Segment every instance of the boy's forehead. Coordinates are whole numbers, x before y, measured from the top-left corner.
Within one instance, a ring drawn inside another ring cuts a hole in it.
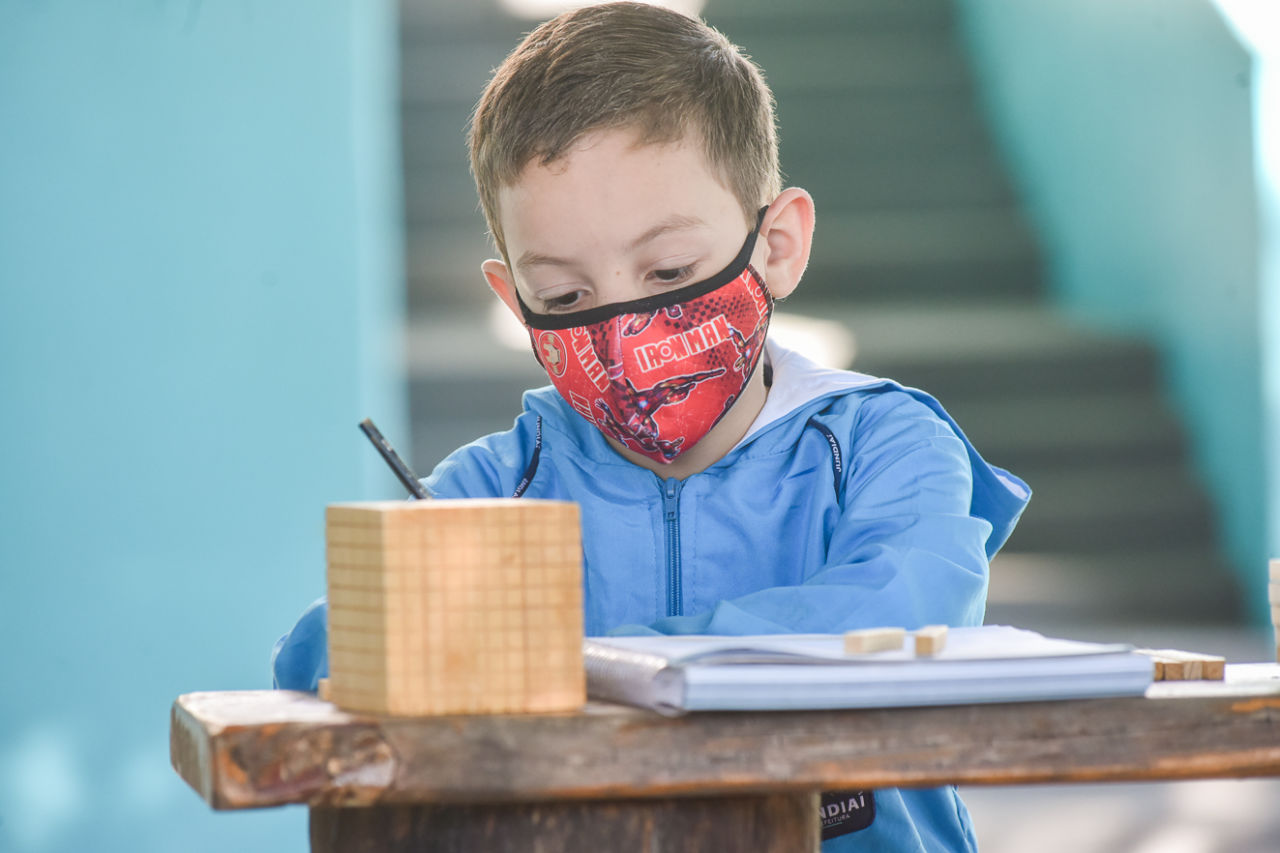
[[[553,176],[563,176],[573,168],[600,166],[611,172],[620,166],[631,164],[659,169],[670,165],[667,156],[684,154],[697,161],[701,170],[714,178],[714,170],[706,157],[700,134],[688,131],[674,138],[647,138],[643,128],[628,125],[616,128],[600,128],[583,133],[549,159],[537,154],[526,161],[514,183],[519,184],[540,172]],[[652,158],[646,157],[648,153],[656,156]]]
[[[724,181],[709,165],[700,139],[688,134],[674,141],[645,141],[637,130],[628,128],[596,131],[581,136],[562,155],[550,161],[529,160],[514,182],[501,188],[498,199],[499,215],[508,242],[519,241],[536,233],[557,232],[556,223],[582,219],[589,223],[615,225],[620,230],[651,227],[657,219],[711,220],[742,209]]]
[[[584,131],[566,145],[549,160],[544,161],[542,156],[534,156],[525,166],[542,165],[553,169],[558,164],[563,168],[564,161],[574,154],[603,147],[623,151],[637,151],[654,147],[688,147],[701,150],[703,140],[701,134],[690,128],[672,136],[654,136],[643,126],[634,122],[614,127],[604,126]]]

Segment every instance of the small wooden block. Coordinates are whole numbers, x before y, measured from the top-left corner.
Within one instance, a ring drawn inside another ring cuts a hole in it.
[[[1186,662],[1171,658],[1165,658],[1163,661],[1163,670],[1164,676],[1163,680],[1172,681],[1192,680],[1189,676],[1188,667]]]
[[[329,678],[319,678],[317,688],[317,694],[318,698],[324,701],[330,701]]]
[[[1205,655],[1202,664],[1202,679],[1220,681],[1225,679],[1225,658],[1220,656]]]
[[[1141,648],[1138,652],[1152,658],[1155,663],[1154,681],[1193,680],[1223,680],[1225,673],[1225,657],[1169,649],[1153,650]]]
[[[1280,626],[1280,605],[1271,605],[1271,621],[1274,626]]]
[[[1280,582],[1280,559],[1273,559],[1269,561],[1269,576],[1272,583]]]
[[[846,654],[862,654],[890,650],[903,649],[906,633],[905,629],[900,627],[883,627],[877,628],[849,631],[844,634],[844,650]]]
[[[914,632],[915,644],[915,655],[920,656],[931,656],[940,653],[945,646],[947,638],[947,625],[930,625],[921,628]]]
[[[1280,605],[1280,581],[1273,581],[1269,585],[1269,601],[1272,606]]]
[[[1154,665],[1153,680],[1157,681],[1172,680],[1181,680],[1183,670],[1181,662],[1172,657],[1165,655],[1162,651],[1147,649],[1137,649],[1136,652],[1152,659]]]

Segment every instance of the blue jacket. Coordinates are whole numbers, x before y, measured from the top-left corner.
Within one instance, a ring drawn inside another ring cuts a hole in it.
[[[764,408],[747,434],[721,461],[682,481],[663,478],[615,454],[598,430],[571,409],[551,386],[528,392],[513,429],[479,439],[448,456],[424,482],[439,497],[523,496],[577,501],[581,510],[584,554],[585,627],[588,635],[652,632],[736,635],[799,632],[837,632],[870,626],[975,625],[983,621],[989,560],[1006,540],[1030,496],[1024,482],[984,462],[938,403],[926,394],[862,374],[827,369],[769,343],[773,380]],[[848,850],[941,851],[976,849],[967,814],[953,787],[924,790],[877,790],[871,826],[824,842],[824,853]],[[310,608],[272,654],[276,686],[310,690],[327,671],[324,600]]]

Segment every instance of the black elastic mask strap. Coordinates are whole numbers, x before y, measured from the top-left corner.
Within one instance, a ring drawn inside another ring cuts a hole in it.
[[[767,205],[759,210],[755,226],[749,233],[739,253],[723,270],[709,278],[672,290],[635,300],[611,304],[576,312],[557,314],[538,314],[530,310],[513,286],[524,321],[530,328],[542,330],[557,330],[592,325],[625,314],[647,314],[696,298],[719,288],[740,276],[747,267],[755,247],[764,216],[768,209]]]

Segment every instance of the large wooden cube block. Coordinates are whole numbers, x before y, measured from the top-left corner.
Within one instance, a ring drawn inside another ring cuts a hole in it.
[[[582,555],[578,507],[574,503],[523,499],[475,499],[334,504],[326,512],[329,611],[330,697],[338,706],[366,712],[411,715],[556,711],[579,708],[586,702],[583,663]]]

